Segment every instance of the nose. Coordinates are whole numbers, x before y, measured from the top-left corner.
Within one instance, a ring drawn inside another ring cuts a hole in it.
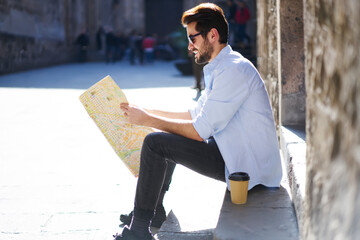
[[[188,46],[188,50],[192,51],[193,49],[193,45],[189,40]]]

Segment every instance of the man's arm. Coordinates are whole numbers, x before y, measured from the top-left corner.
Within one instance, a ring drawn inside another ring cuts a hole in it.
[[[192,119],[190,113],[188,112],[171,112],[158,110],[154,110],[144,109],[145,111],[154,115],[163,117],[173,119],[191,120]]]
[[[160,111],[160,113],[165,113],[164,115],[175,117],[173,116],[180,116],[184,119],[174,119],[169,117],[165,117],[160,115],[155,115],[156,111],[152,111],[148,112],[138,107],[122,103],[120,107],[124,112],[125,116],[128,118],[129,122],[133,124],[146,126],[155,128],[160,130],[179,135],[192,139],[199,141],[204,141],[199,135],[193,126],[191,118],[190,113],[182,113],[174,114]]]

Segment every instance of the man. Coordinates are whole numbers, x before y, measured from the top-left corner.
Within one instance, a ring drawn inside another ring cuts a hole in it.
[[[185,12],[182,18],[182,22],[187,31],[189,42],[188,49],[194,52],[196,63],[208,63],[204,68],[204,76],[206,89],[198,101],[198,105],[187,112],[177,113],[149,110],[121,103],[121,108],[131,123],[156,128],[164,131],[150,134],[144,140],[141,155],[140,171],[136,191],[134,211],[129,215],[122,215],[123,219],[132,217],[130,227],[125,227],[122,234],[114,236],[116,240],[125,239],[152,239],[149,227],[152,219],[160,225],[167,218],[162,205],[163,197],[170,183],[173,169],[175,164],[181,164],[199,173],[221,181],[227,182],[227,176],[231,173],[241,171],[249,173],[250,177],[249,189],[258,184],[274,187],[279,186],[282,175],[278,145],[274,122],[268,96],[262,80],[257,71],[252,64],[238,53],[234,52],[227,43],[228,35],[228,26],[221,8],[212,3],[203,3]]]

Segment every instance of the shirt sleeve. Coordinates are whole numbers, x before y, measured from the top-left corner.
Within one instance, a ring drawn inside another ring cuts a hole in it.
[[[223,71],[215,77],[212,87],[199,112],[194,119],[193,125],[201,138],[206,139],[224,129],[246,99],[249,95],[248,76],[244,71],[235,70]]]
[[[193,108],[189,109],[190,114],[192,119],[195,119],[198,114],[199,114],[202,107],[204,103],[204,99],[206,99],[206,95],[207,91],[205,90],[200,97],[197,102],[197,105]]]

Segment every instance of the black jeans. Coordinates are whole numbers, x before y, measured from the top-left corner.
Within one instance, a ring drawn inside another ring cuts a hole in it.
[[[169,187],[174,169],[176,164],[180,164],[206,176],[225,182],[225,164],[220,152],[214,139],[210,137],[208,140],[201,142],[183,137],[178,135],[160,132],[155,132],[146,136],[142,147],[141,156],[140,171],[137,186],[135,200],[135,208],[143,212],[154,212],[161,191],[167,191]]]

